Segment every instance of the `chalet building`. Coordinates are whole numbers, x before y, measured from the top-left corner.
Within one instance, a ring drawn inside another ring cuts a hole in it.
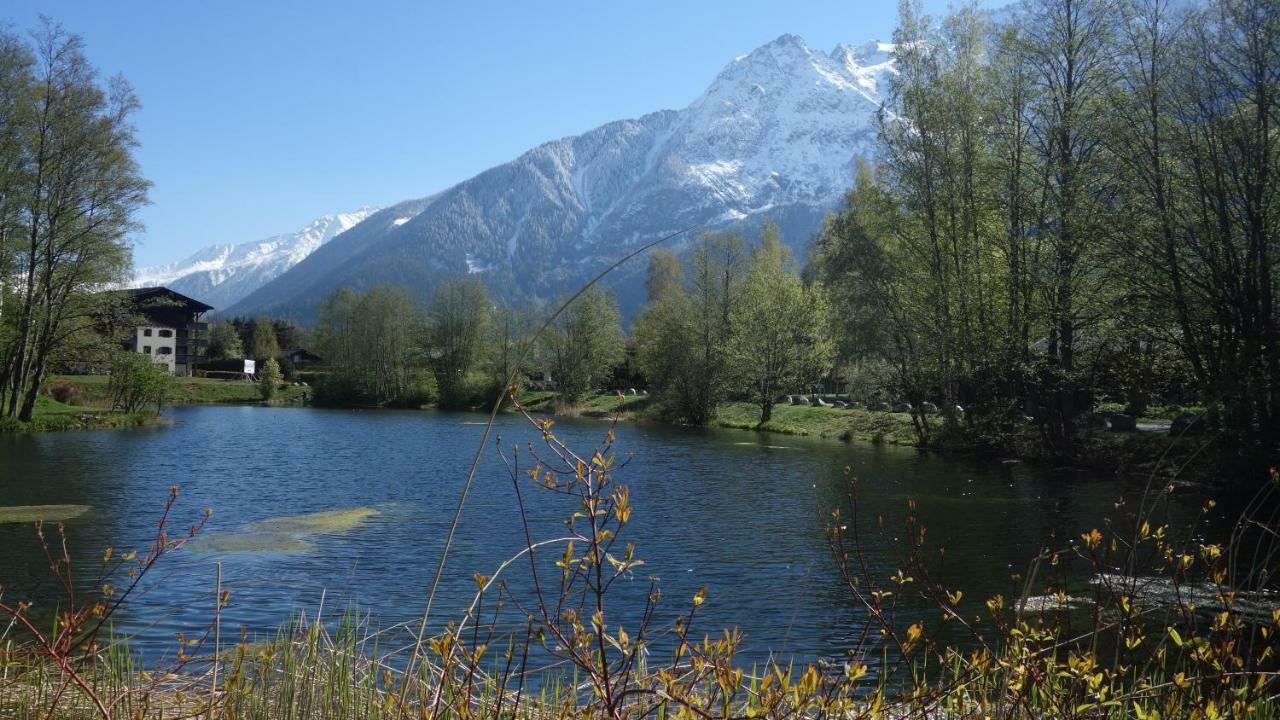
[[[191,376],[200,358],[200,349],[207,346],[207,338],[202,337],[208,330],[208,324],[201,317],[213,307],[164,287],[152,287],[128,290],[133,312],[140,319],[131,336],[124,344],[126,350],[147,354],[155,361],[163,365],[173,374],[180,376]]]

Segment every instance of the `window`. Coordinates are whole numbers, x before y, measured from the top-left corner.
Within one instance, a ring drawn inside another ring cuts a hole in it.
[[[149,345],[145,345],[147,346],[143,346],[143,352],[147,354],[151,354],[152,352],[152,347]]]
[[[169,347],[162,346],[157,348],[157,354],[162,355],[169,355],[173,353],[173,349]]]
[[[150,328],[144,328],[143,333],[144,337],[151,337],[152,335],[152,329]]]
[[[168,329],[162,329],[158,331],[159,337],[168,338],[173,337],[173,331]]]

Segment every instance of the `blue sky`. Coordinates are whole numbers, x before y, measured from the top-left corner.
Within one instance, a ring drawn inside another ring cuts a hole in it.
[[[154,185],[134,252],[138,266],[172,261],[211,243],[247,241],[298,229],[318,215],[428,195],[511,158],[538,143],[658,109],[683,107],[696,98],[726,63],[785,32],[800,34],[810,45],[827,51],[838,43],[890,38],[897,8],[894,0],[821,2],[797,0],[765,2],[459,2],[241,2],[8,0],[0,10],[0,22],[29,29],[43,12],[85,38],[90,60],[107,74],[123,73],[135,87],[144,106],[137,118],[142,169]],[[927,0],[926,9],[941,14],[946,0]]]

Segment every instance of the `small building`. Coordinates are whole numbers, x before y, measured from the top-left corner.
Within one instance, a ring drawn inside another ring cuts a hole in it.
[[[297,348],[290,351],[287,356],[292,363],[297,367],[313,365],[323,362],[323,357],[302,348]]]
[[[200,358],[201,348],[207,346],[207,338],[201,336],[208,332],[208,323],[203,321],[203,315],[213,307],[164,287],[135,288],[128,291],[132,311],[139,323],[133,329],[132,336],[123,343],[126,350],[146,354],[177,376],[191,376]]]

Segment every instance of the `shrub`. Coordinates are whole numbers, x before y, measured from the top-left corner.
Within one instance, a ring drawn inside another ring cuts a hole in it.
[[[48,388],[49,395],[55,400],[63,404],[78,405],[83,401],[84,389],[80,386],[74,383],[64,380],[56,380]]]
[[[279,363],[273,358],[266,360],[259,374],[259,389],[263,400],[270,401],[275,398],[279,390],[282,379]]]
[[[166,369],[144,354],[123,351],[116,354],[112,359],[108,380],[108,398],[112,408],[134,413],[154,403],[158,412],[172,390],[173,379]]]
[[[284,379],[291,382],[297,380],[297,371],[295,365],[288,356],[283,355],[276,359]]]

